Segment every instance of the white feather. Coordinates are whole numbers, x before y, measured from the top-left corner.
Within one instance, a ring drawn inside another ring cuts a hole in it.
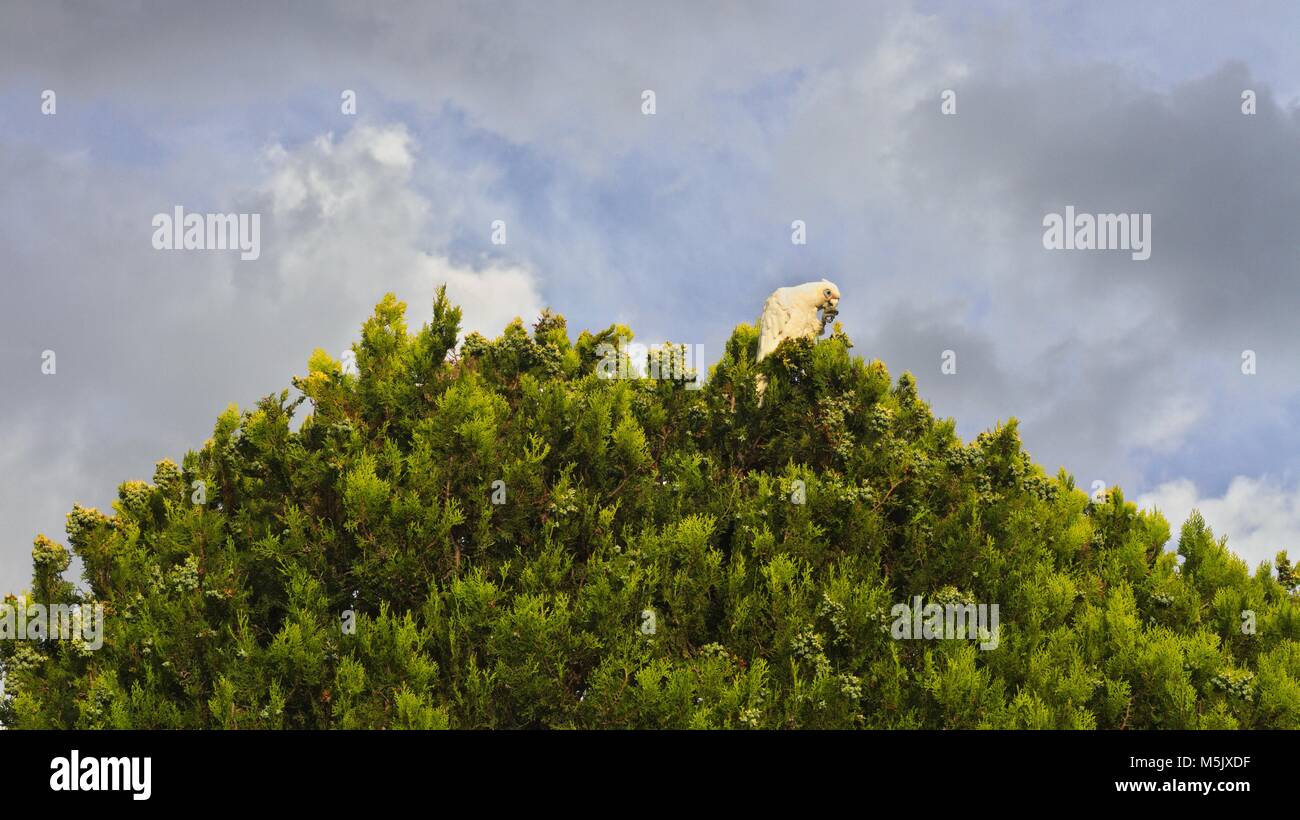
[[[818,315],[818,311],[830,308],[832,317],[837,308],[840,297],[838,288],[832,283],[824,279],[820,282],[780,288],[771,294],[765,302],[759,321],[760,335],[757,358],[758,362],[775,351],[782,341],[793,338],[806,337],[816,338],[823,332],[825,323]],[[756,388],[760,407],[767,382],[765,376],[759,373],[756,379]]]
[[[781,288],[772,293],[765,302],[759,322],[760,338],[757,358],[759,362],[776,349],[783,340],[794,338],[819,336],[824,328],[817,312],[824,307],[837,305],[839,300],[839,288],[826,280]]]

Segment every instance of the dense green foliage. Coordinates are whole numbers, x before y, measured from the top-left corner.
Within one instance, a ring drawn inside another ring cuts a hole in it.
[[[112,517],[77,505],[68,517],[67,542],[84,566],[83,590],[63,580],[71,555],[48,537],[37,538],[31,600],[104,605],[105,645],[93,653],[74,641],[3,641],[4,723],[14,727],[1010,727],[1049,728],[1300,727],[1300,607],[1289,562],[1250,571],[1195,515],[1182,526],[1177,555],[1162,550],[1171,533],[1163,517],[1125,502],[1118,488],[1094,502],[1065,471],[1049,477],[1022,452],[1014,420],[963,445],[951,420],[935,420],[907,373],[893,383],[883,364],[854,358],[839,326],[827,339],[788,342],[758,366],[755,327],[738,326],[702,390],[673,379],[602,379],[601,346],[632,335],[621,325],[571,341],[562,317],[545,312],[531,332],[517,320],[495,342],[471,333],[456,351],[460,314],[440,291],[432,324],[408,334],[403,305],[389,294],[363,326],[353,374],[319,350],[290,391],[223,414],[202,450],[159,464],[152,482],[123,483]],[[1000,605],[999,645],[985,651],[973,640],[894,640],[889,611],[914,596]],[[760,369],[771,380],[760,408],[753,387]],[[306,402],[311,411],[295,431],[292,416]]]

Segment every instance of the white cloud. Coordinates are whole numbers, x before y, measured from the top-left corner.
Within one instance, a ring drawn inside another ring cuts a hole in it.
[[[531,273],[522,267],[494,266],[479,270],[457,267],[441,259],[429,256],[426,260],[427,277],[433,281],[446,283],[448,298],[462,309],[462,329],[467,332],[477,330],[490,338],[495,337],[513,318],[520,317],[528,323],[540,312],[542,305]]]
[[[273,171],[262,192],[273,218],[274,234],[263,240],[271,250],[275,277],[291,299],[329,291],[347,297],[336,304],[344,309],[338,319],[346,324],[333,330],[339,333],[352,332],[359,321],[358,308],[365,310],[389,290],[408,303],[408,325],[415,327],[429,319],[433,290],[445,282],[450,299],[462,308],[463,328],[494,336],[516,315],[531,320],[543,307],[536,278],[526,264],[487,259],[476,265],[462,265],[424,249],[433,211],[430,200],[411,185],[419,148],[403,125],[361,125],[339,138],[328,134],[290,151],[277,144],[265,153]]]
[[[0,593],[20,589],[31,578],[31,541],[39,531],[62,542],[65,515],[75,503],[108,509],[120,481],[151,478],[154,461],[200,446],[218,413],[232,401],[246,407],[263,395],[287,387],[317,345],[339,357],[386,291],[408,303],[408,328],[429,320],[435,287],[446,282],[451,299],[462,307],[464,328],[494,337],[516,314],[530,321],[542,306],[537,279],[527,263],[507,257],[455,263],[440,253],[450,232],[430,217],[444,214],[413,176],[421,162],[418,144],[402,126],[365,125],[291,146],[274,145],[233,184],[216,162],[210,171],[230,192],[205,199],[213,210],[262,213],[262,257],[256,262],[239,262],[237,254],[159,252],[150,248],[150,215],[179,201],[169,175],[174,163],[183,176],[206,161],[201,150],[144,174],[72,160],[46,159],[36,150],[0,152],[0,174],[14,183],[0,190],[0,213],[24,214],[24,222],[0,220],[0,241],[9,251],[8,297],[0,303],[0,358],[6,387],[0,401]],[[458,196],[484,198],[472,180],[448,167],[434,175]],[[45,348],[57,350],[58,375],[42,376],[40,353]]]
[[[34,537],[40,532],[60,543],[64,541],[63,517],[71,508],[70,494],[88,492],[90,482],[81,467],[86,443],[83,430],[66,425],[56,447],[43,446],[48,439],[42,433],[40,419],[9,419],[0,429],[0,475],[12,477],[9,486],[0,496],[0,537],[4,546],[0,556],[0,594],[19,591],[28,587],[32,572],[31,551]],[[33,531],[28,525],[38,521],[41,529]]]
[[[1297,374],[1290,232],[1295,120],[1260,96],[1260,117],[1240,118],[1231,104],[1241,88],[1296,72],[1235,70],[1182,85],[1257,38],[1251,26],[1209,25],[1175,33],[1193,59],[1165,71],[1173,90],[1151,88],[1097,10],[1091,26],[1023,18],[1023,12],[921,15],[904,3],[830,4],[813,15],[759,2],[739,17],[726,8],[613,6],[544,13],[519,4],[499,8],[323,5],[311,15],[271,5],[237,19],[202,4],[181,4],[164,19],[144,8],[89,11],[39,3],[0,30],[0,76],[11,93],[0,107],[0,245],[8,250],[4,318],[5,419],[63,406],[93,444],[68,470],[125,479],[173,448],[200,441],[216,410],[282,386],[317,344],[338,354],[385,290],[408,302],[412,326],[427,318],[434,286],[445,280],[468,329],[490,334],[541,306],[538,266],[560,311],[589,325],[626,320],[645,338],[720,342],[734,322],[752,320],[767,290],[798,276],[831,275],[846,293],[844,320],[867,357],[884,353],[892,371],[915,369],[926,395],[967,434],[1015,414],[1029,450],[1046,465],[1132,487],[1150,473],[1214,480],[1281,469],[1289,450],[1275,438],[1229,463],[1222,456],[1259,428],[1264,414],[1289,415]],[[1042,212],[1083,201],[1156,213],[1156,259],[1138,268],[1101,256],[1044,255],[1039,241]],[[216,208],[263,212],[263,260],[245,266],[218,255],[156,254],[147,247],[149,215],[196,196]],[[59,347],[63,396],[15,379],[31,367],[28,348]],[[509,221],[511,245],[468,260],[458,253],[497,217]],[[1241,512],[1213,524],[1238,548],[1271,530]],[[24,460],[65,449],[47,412]],[[59,88],[60,116],[39,117],[27,89]],[[783,235],[794,216],[808,220],[814,241],[794,255]],[[938,379],[937,352],[958,349],[962,375]],[[338,90],[359,90],[361,118],[339,118]],[[1175,483],[1153,493],[1186,509],[1201,499]],[[1244,379],[1237,357],[1243,346],[1260,351],[1260,374]],[[633,199],[646,195],[663,221],[626,216]],[[0,495],[17,498],[25,469],[15,462]],[[426,141],[365,117],[404,117]],[[292,133],[254,165],[244,149]],[[958,116],[940,115],[939,92],[958,90]],[[643,88],[659,93],[655,117],[639,113]],[[1270,66],[1295,50],[1246,49]],[[13,504],[16,526],[30,544],[27,505]],[[1084,44],[1077,60],[1054,57],[1063,43]],[[117,49],[99,48],[104,29],[120,34]],[[356,127],[297,142],[348,121]],[[907,311],[921,327],[890,320]]]
[[[1138,505],[1145,508],[1155,507],[1169,520],[1175,545],[1182,524],[1194,508],[1198,509],[1217,537],[1227,533],[1229,548],[1253,567],[1266,560],[1272,562],[1277,551],[1286,549],[1293,558],[1300,557],[1300,485],[1288,488],[1273,479],[1237,476],[1230,483],[1224,495],[1217,497],[1202,497],[1191,480],[1180,479],[1164,483],[1137,499]]]
[[[1158,453],[1170,453],[1176,451],[1199,422],[1205,417],[1207,403],[1204,399],[1188,394],[1167,394],[1160,397],[1143,413],[1137,414],[1128,421],[1128,427],[1125,432],[1125,441],[1134,447],[1144,447]]]

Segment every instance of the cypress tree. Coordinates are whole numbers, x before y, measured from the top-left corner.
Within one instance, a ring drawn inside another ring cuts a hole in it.
[[[289,389],[219,415],[211,438],[177,464],[160,461],[152,481],[122,483],[111,514],[74,505],[67,518],[67,546],[37,536],[30,593],[6,602],[103,606],[103,647],[68,640],[0,641],[5,686],[0,718],[10,728],[272,728],[692,727],[707,728],[1300,728],[1300,617],[1293,571],[1285,556],[1252,572],[1196,513],[1181,527],[1177,555],[1164,550],[1171,528],[1159,513],[1137,509],[1118,489],[1094,502],[1064,469],[1050,476],[1022,450],[1014,418],[964,444],[950,419],[935,419],[909,373],[893,380],[883,363],[855,357],[840,327],[821,340],[791,340],[758,365],[756,327],[737,326],[703,388],[682,379],[605,378],[608,351],[633,335],[621,324],[571,340],[564,317],[547,310],[530,329],[517,319],[495,341],[471,332],[456,349],[461,313],[439,290],[431,323],[412,335],[404,323],[405,306],[389,293],[361,328],[354,373],[318,349]],[[997,640],[896,638],[898,605],[915,601],[956,606],[998,605]],[[65,581],[71,550],[82,562],[81,585]],[[769,380],[762,408],[754,390],[760,372]]]

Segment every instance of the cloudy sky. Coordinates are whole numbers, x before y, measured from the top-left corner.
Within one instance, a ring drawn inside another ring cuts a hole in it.
[[[628,322],[641,340],[701,343],[712,360],[735,323],[753,321],[772,288],[828,276],[842,289],[841,318],[859,354],[917,374],[923,395],[968,438],[1007,417],[1019,417],[1028,450],[1051,471],[1065,465],[1086,488],[1099,479],[1180,523],[1195,506],[1252,566],[1282,548],[1300,551],[1300,311],[1296,220],[1300,213],[1300,8],[1292,3],[550,3],[135,3],[2,3],[0,19],[0,590],[25,587],[36,532],[62,539],[63,517],[74,501],[107,509],[121,480],[151,477],[153,462],[201,445],[221,409],[286,387],[317,345],[339,355],[385,291],[395,291],[420,323],[440,282],[465,307],[466,327],[494,335],[511,319],[551,305],[576,329]],[[179,205],[188,211],[261,213],[261,256],[154,250],[152,218]],[[1054,251],[1043,248],[1043,218],[1070,205],[1085,213],[1151,213],[1152,256],[1143,262],[1122,251]],[[940,373],[943,350],[956,351],[957,373]],[[807,244],[791,243],[792,221],[807,224]],[[57,373],[42,374],[43,351],[55,351]],[[492,244],[493,221],[505,221],[506,244]],[[1255,351],[1256,374],[1242,373],[1244,350]],[[1254,91],[1256,114],[1242,114],[1243,91]],[[342,111],[343,91],[355,92],[356,115]],[[44,91],[54,91],[54,114],[42,113]],[[644,91],[654,91],[655,113],[643,114]],[[942,113],[944,91],[953,91],[955,114]]]

